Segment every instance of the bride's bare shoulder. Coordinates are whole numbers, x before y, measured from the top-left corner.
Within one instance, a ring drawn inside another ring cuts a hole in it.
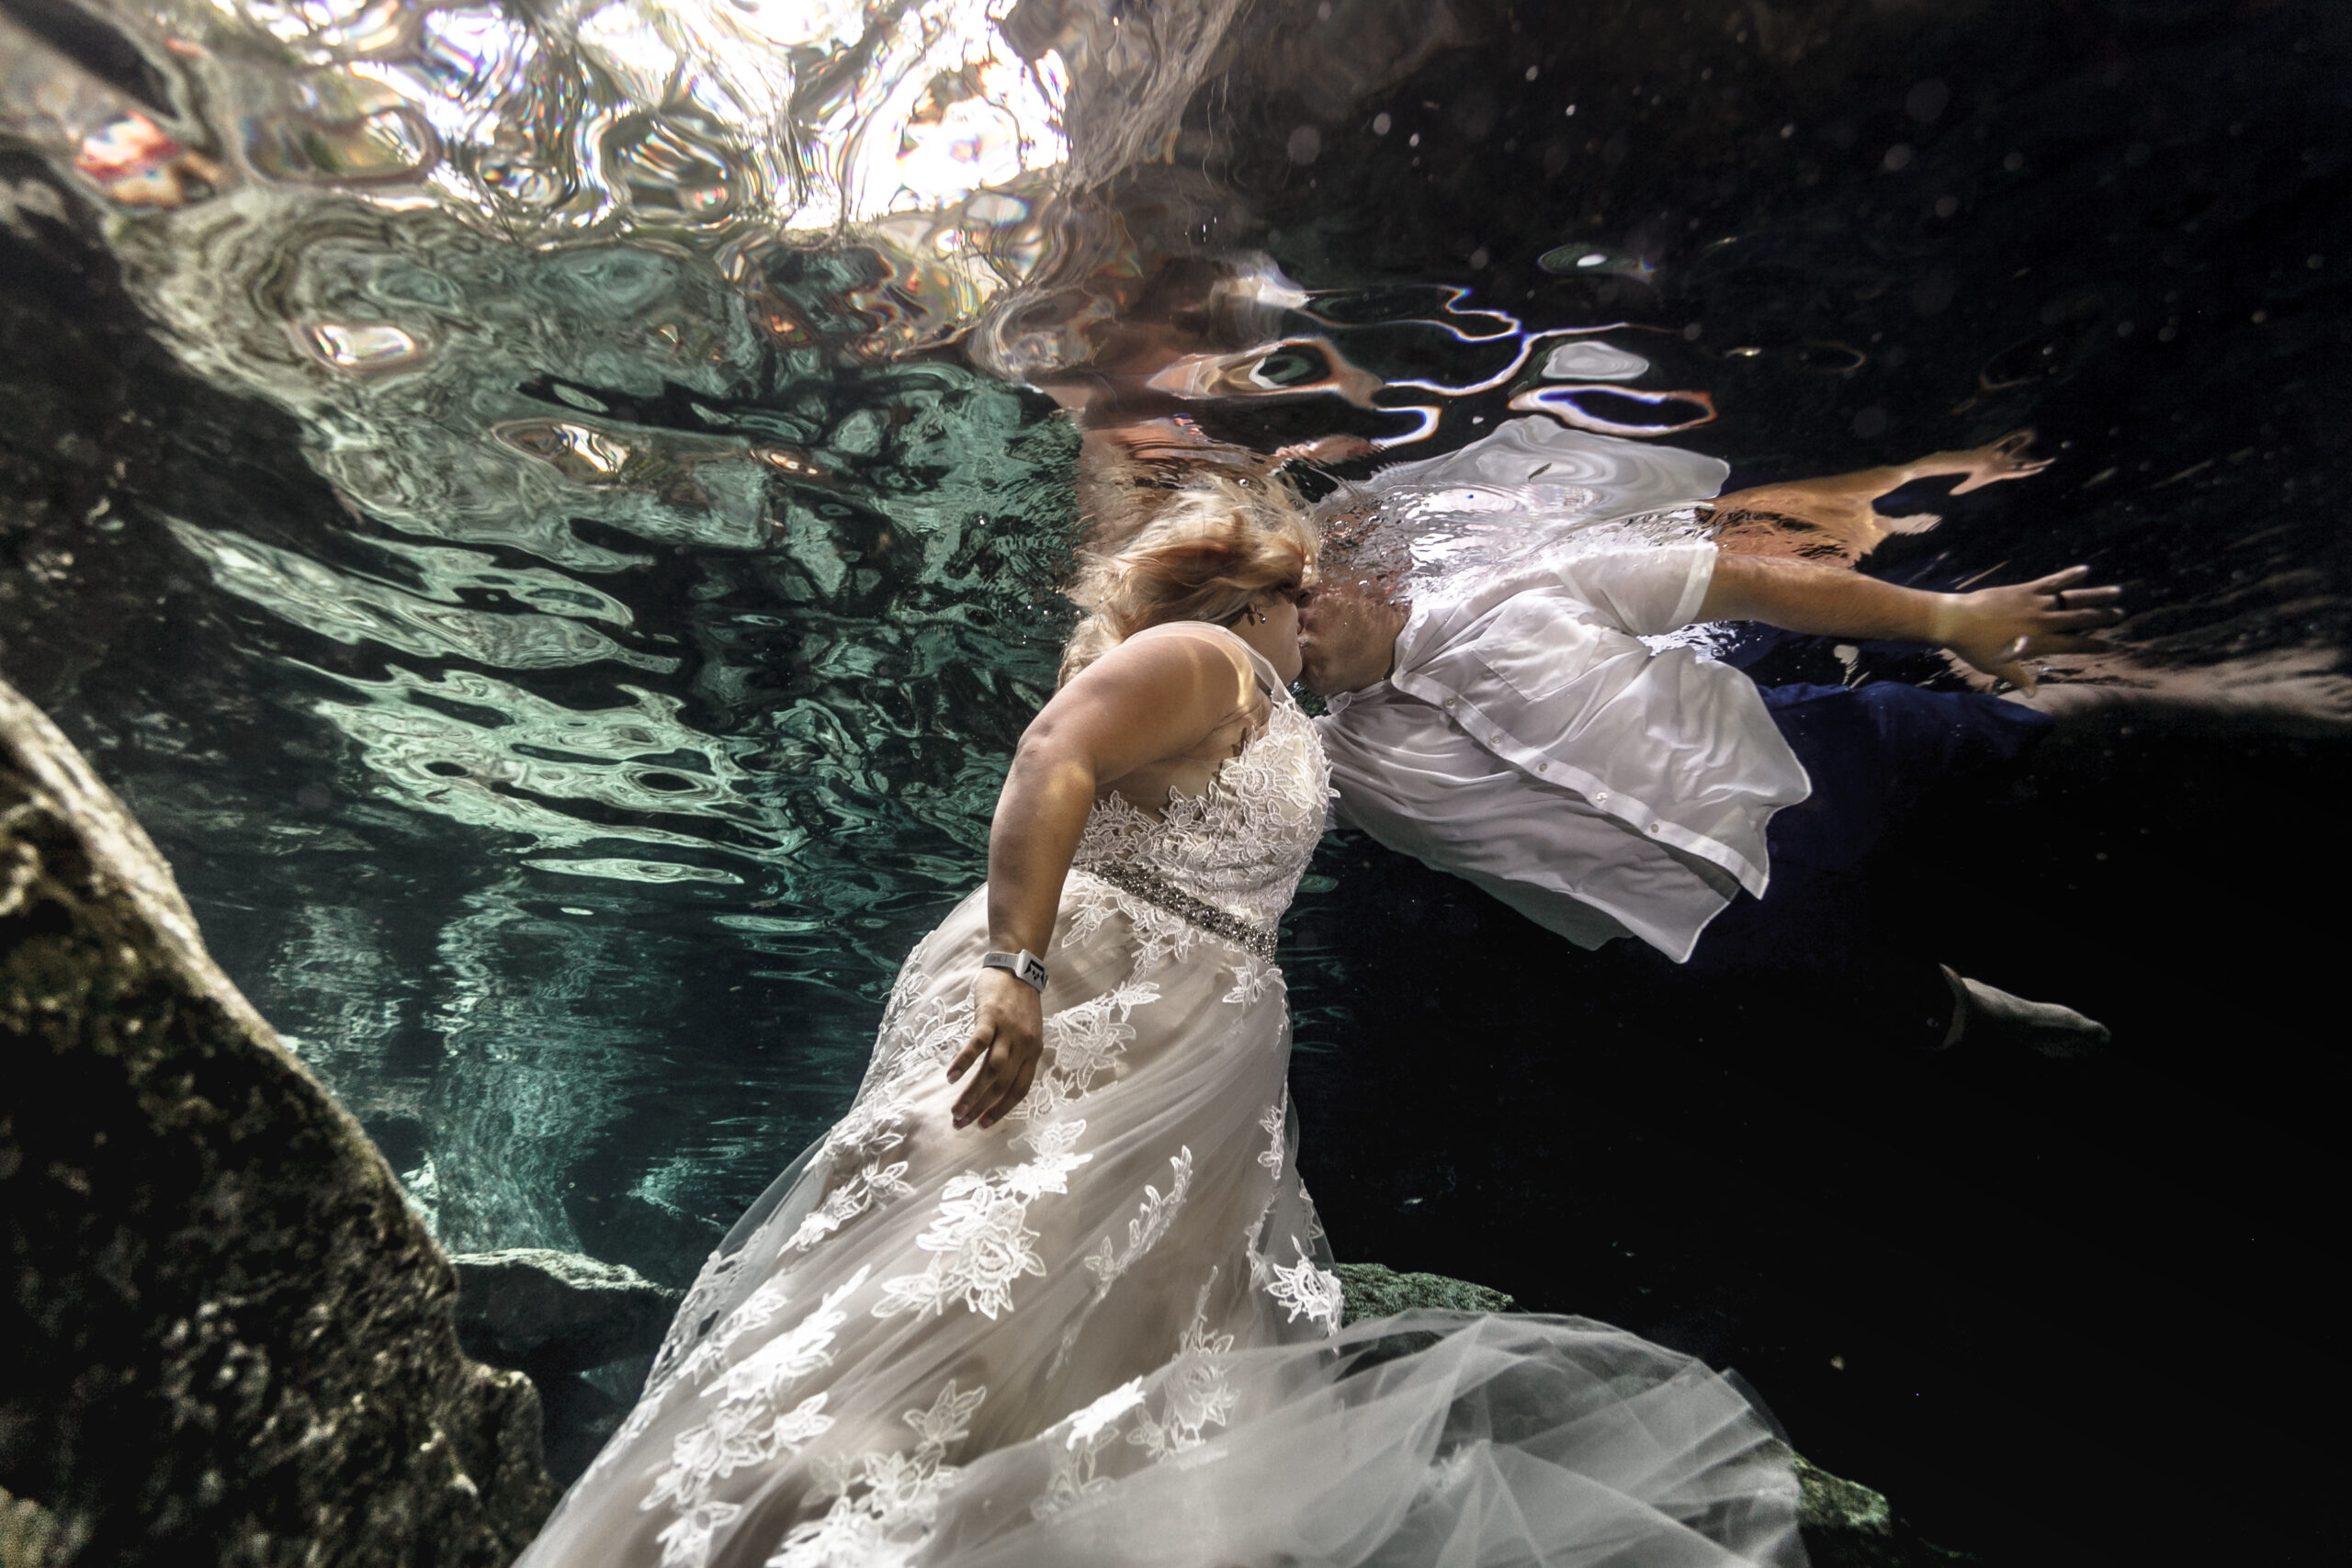
[[[1180,671],[1235,670],[1247,683],[1254,678],[1254,663],[1248,645],[1228,629],[1205,622],[1184,621],[1161,624],[1135,633],[1102,657],[1097,665],[1140,672],[1149,668],[1174,673]]]
[[[1170,622],[1144,628],[1126,637],[1120,647],[1130,647],[1181,638],[1188,638],[1240,656],[1247,662],[1247,644],[1229,628],[1208,622],[1189,620]]]
[[[1245,721],[1261,701],[1258,673],[1249,646],[1227,630],[1205,623],[1181,622],[1151,627],[1129,637],[1082,671],[1057,697],[1056,706],[1072,703],[1091,711],[1106,707],[1139,718],[1148,714],[1158,727],[1216,728],[1240,718]]]

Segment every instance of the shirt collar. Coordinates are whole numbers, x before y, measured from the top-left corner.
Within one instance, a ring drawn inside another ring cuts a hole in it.
[[[1428,600],[1424,598],[1415,602],[1409,611],[1408,621],[1399,630],[1395,640],[1391,678],[1419,666],[1419,646],[1431,618]]]
[[[1387,694],[1390,689],[1390,682],[1385,679],[1357,690],[1331,694],[1324,698],[1326,715],[1336,716],[1356,703],[1374,700]]]

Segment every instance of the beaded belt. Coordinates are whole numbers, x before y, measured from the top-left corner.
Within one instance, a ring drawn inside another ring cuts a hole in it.
[[[1258,926],[1238,915],[1205,902],[1178,887],[1159,874],[1130,861],[1116,861],[1077,867],[1127,894],[1241,947],[1265,962],[1274,960],[1277,934],[1272,928]]]

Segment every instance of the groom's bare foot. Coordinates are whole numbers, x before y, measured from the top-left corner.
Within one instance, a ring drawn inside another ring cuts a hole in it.
[[[1967,1041],[1979,1044],[2017,1044],[2051,1057],[2072,1057],[2089,1054],[2109,1043],[2112,1033],[2107,1026],[2063,1004],[2032,1001],[1966,977],[1945,966],[1944,974],[1953,991],[1956,1006],[1951,1033],[1947,1038],[1948,1044]]]

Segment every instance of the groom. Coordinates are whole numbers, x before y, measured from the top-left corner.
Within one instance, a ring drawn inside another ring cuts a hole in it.
[[[1344,822],[1434,867],[1461,875],[1531,919],[1586,948],[1631,935],[1701,972],[1774,976],[1858,1003],[1872,1032],[1928,1048],[1991,1036],[2065,1055],[2105,1041],[2107,1029],[2068,1008],[2015,998],[1909,950],[1866,907],[1865,857],[1908,790],[1960,765],[2018,756],[2051,721],[2011,702],[1894,684],[1758,688],[1738,671],[1677,646],[1655,652],[1642,641],[1699,621],[1755,620],[1799,633],[1940,645],[1978,670],[2033,691],[2030,659],[2098,647],[2094,632],[2120,619],[2119,589],[2083,586],[2086,567],[2025,583],[1949,595],[1911,590],[1810,561],[1730,553],[1697,537],[1664,542],[1605,534],[1577,536],[1532,558],[1425,585],[1409,604],[1343,570],[1310,592],[1302,607],[1303,682],[1329,705],[1320,724]]]

